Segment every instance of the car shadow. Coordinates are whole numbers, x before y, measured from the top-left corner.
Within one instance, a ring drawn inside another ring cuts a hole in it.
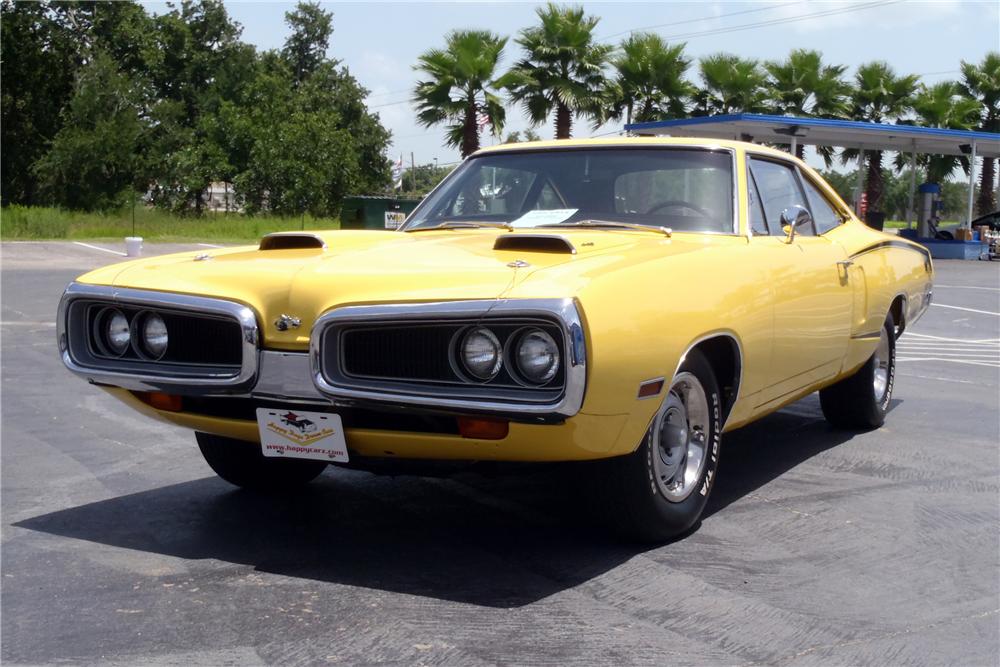
[[[470,471],[449,478],[389,477],[332,468],[311,485],[291,495],[265,496],[237,490],[212,476],[61,510],[22,521],[15,526],[55,535],[187,559],[212,559],[251,566],[262,572],[508,609],[526,605],[593,578],[654,547],[621,542],[586,520],[575,466],[527,466],[518,473],[487,476]],[[851,438],[853,433],[830,429],[807,400],[792,411],[783,411],[725,437],[718,479],[705,514],[706,519],[808,459]]]

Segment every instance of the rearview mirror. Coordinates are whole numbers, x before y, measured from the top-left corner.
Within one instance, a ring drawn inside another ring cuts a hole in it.
[[[795,230],[799,227],[806,225],[812,224],[812,218],[808,210],[801,206],[797,205],[791,205],[783,211],[780,217],[780,221],[783,229],[787,235],[787,242],[791,243],[795,236]]]

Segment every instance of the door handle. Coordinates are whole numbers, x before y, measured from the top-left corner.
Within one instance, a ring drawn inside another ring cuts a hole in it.
[[[837,266],[840,266],[846,269],[853,265],[855,263],[851,260],[843,260],[836,262]]]

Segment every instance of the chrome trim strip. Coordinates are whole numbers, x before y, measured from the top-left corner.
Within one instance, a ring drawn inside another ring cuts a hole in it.
[[[328,399],[318,391],[311,378],[309,354],[305,352],[290,352],[263,350],[260,354],[259,370],[257,383],[249,394],[254,397],[289,400],[311,401],[329,403]]]
[[[560,299],[507,299],[339,307],[325,313],[316,320],[310,336],[310,363],[312,380],[319,392],[334,400],[361,400],[398,405],[541,417],[573,417],[582,407],[586,385],[586,355],[582,321],[576,302],[571,298]],[[372,390],[332,385],[323,374],[322,343],[326,329],[333,324],[349,322],[374,322],[390,320],[459,319],[487,319],[492,316],[526,316],[554,316],[564,332],[563,348],[569,352],[565,371],[566,385],[562,397],[554,403],[527,402],[435,397],[428,388],[426,395]]]
[[[60,354],[65,365],[70,371],[89,381],[139,391],[169,391],[183,388],[187,394],[238,393],[251,388],[257,379],[259,336],[255,313],[245,305],[220,299],[173,293],[142,290],[101,285],[92,285],[73,282],[66,289],[60,301],[57,314],[57,339]],[[69,307],[73,301],[83,298],[118,304],[155,307],[224,316],[236,320],[242,331],[242,365],[237,375],[219,374],[196,377],[187,376],[179,377],[152,372],[144,373],[117,371],[110,367],[83,366],[73,358],[70,350],[68,325]]]

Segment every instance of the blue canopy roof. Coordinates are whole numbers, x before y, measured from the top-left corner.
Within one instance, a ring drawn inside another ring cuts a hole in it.
[[[794,139],[799,144],[949,155],[969,154],[973,142],[979,157],[1000,157],[1000,134],[994,133],[932,128],[916,126],[788,116],[740,113],[734,114],[628,124],[624,129],[640,135],[663,135],[734,139],[791,144]]]

